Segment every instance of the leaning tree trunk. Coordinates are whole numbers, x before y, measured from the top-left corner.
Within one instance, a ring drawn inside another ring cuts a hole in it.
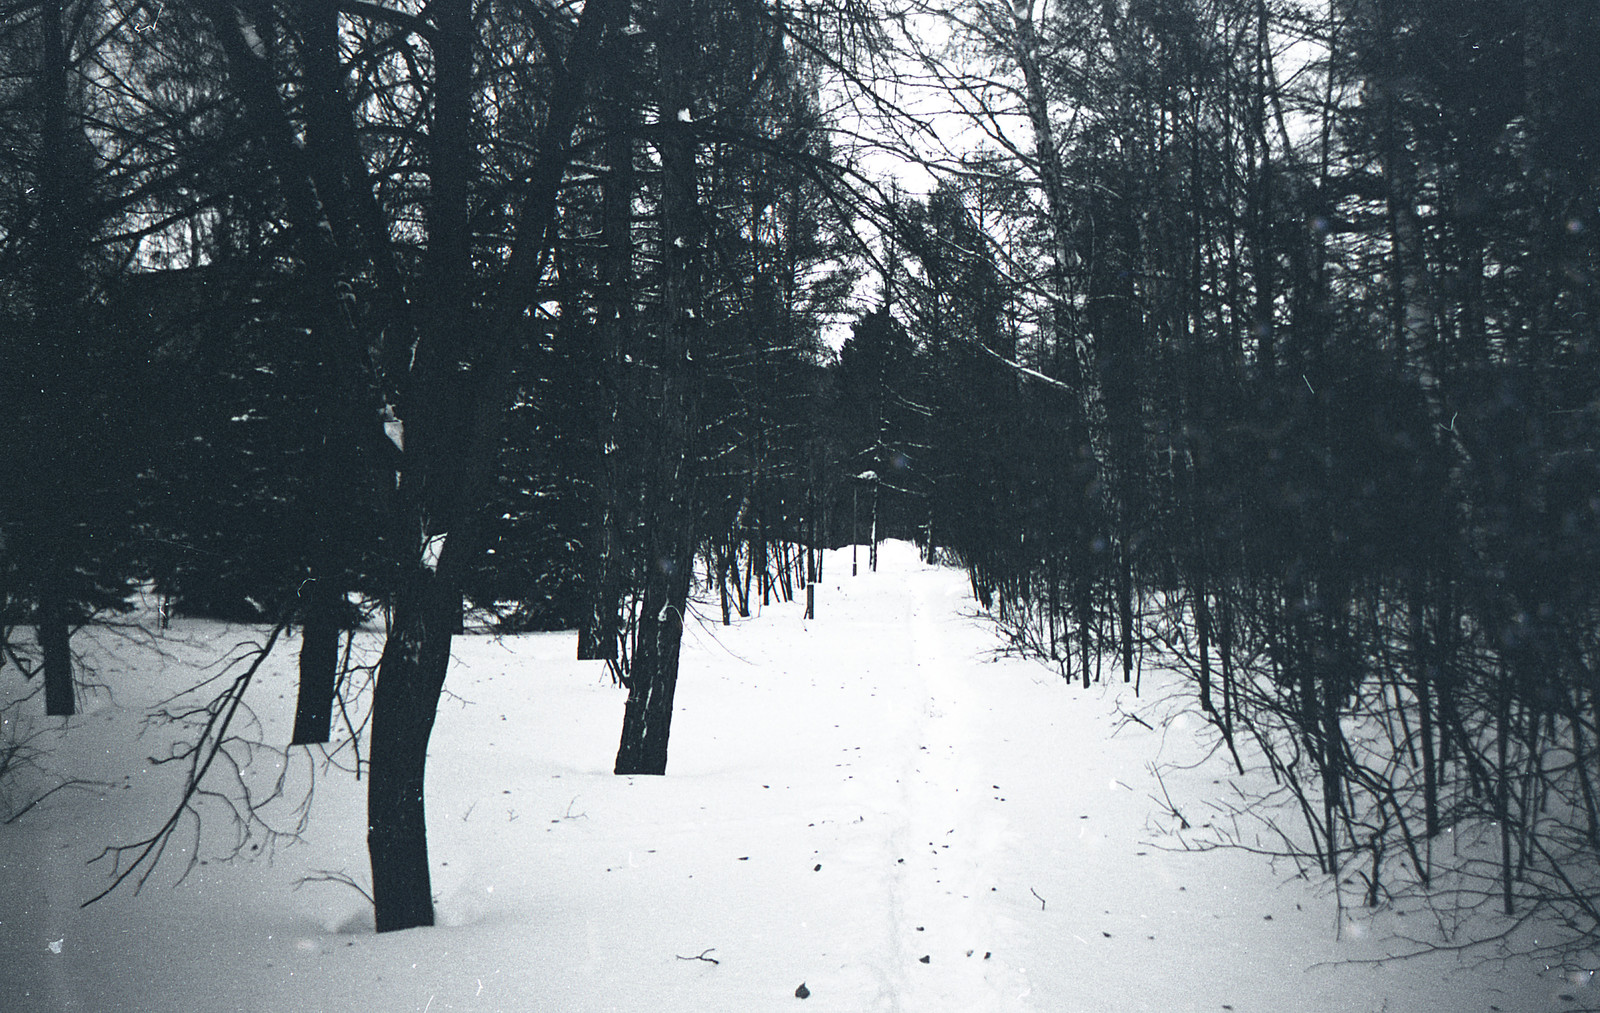
[[[626,679],[629,691],[614,773],[664,775],[684,622],[695,557],[694,523],[695,501],[694,463],[689,452],[690,434],[695,423],[694,400],[687,371],[688,357],[669,348],[660,372],[661,410],[660,436],[653,456],[652,479],[646,491],[646,558],[655,563],[647,568],[635,649]],[[678,337],[671,343],[687,349],[687,327],[673,327]]]
[[[403,399],[406,414],[397,545],[408,546],[395,594],[393,620],[380,661],[372,705],[367,834],[377,932],[434,924],[424,805],[424,776],[428,744],[449,662],[451,640],[460,627],[462,576],[474,558],[475,521],[487,492],[498,442],[499,386],[509,386],[510,358],[501,347],[490,355],[493,338],[471,314],[472,252],[467,193],[476,166],[471,117],[474,24],[471,0],[442,0],[434,5],[433,113],[426,145],[430,189],[426,215],[428,243],[417,318],[421,326]],[[476,382],[464,374],[462,363],[471,363]]]
[[[619,775],[647,774],[660,775],[665,773],[672,716],[691,566],[686,565],[673,568],[656,567],[648,580],[639,621],[637,644],[628,676],[629,689],[615,771]]]
[[[419,568],[395,597],[393,624],[383,652],[373,698],[371,739],[369,756],[368,843],[373,879],[376,931],[381,932],[434,924],[424,805],[424,777],[427,749],[448,665],[453,632],[459,616],[459,596],[438,575]]]

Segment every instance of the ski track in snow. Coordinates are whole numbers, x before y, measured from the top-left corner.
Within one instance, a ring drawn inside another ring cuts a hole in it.
[[[905,595],[908,664],[900,669],[902,702],[915,717],[906,740],[896,743],[902,809],[891,836],[891,850],[897,855],[892,901],[894,939],[890,977],[895,1010],[958,1009],[978,1011],[1032,1008],[1019,1002],[1028,994],[1024,975],[1003,954],[1013,952],[990,898],[996,880],[990,865],[1004,842],[1007,823],[988,800],[974,753],[975,702],[964,681],[975,662],[976,639],[964,635],[966,624],[951,621],[953,596],[945,593],[947,581],[919,581],[914,595]]]

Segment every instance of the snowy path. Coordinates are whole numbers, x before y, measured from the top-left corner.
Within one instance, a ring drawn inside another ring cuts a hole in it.
[[[899,973],[899,1009],[1021,1010],[1029,989],[1009,941],[1008,919],[998,910],[995,866],[1007,841],[1008,826],[993,778],[1001,776],[982,762],[976,731],[989,709],[969,677],[992,638],[952,619],[955,603],[949,585],[959,589],[959,575],[949,573],[945,582],[918,581],[905,623],[911,658],[904,703],[918,715],[915,740],[906,744],[900,759],[904,809],[896,850],[905,856],[896,887],[898,943],[892,958]]]
[[[105,844],[146,832],[172,798],[174,771],[144,761],[163,750],[161,728],[140,732],[143,710],[213,660],[240,632],[204,623],[178,623],[163,657],[108,637],[96,659],[116,692],[44,739],[54,770],[115,783],[102,793],[61,792],[0,833],[0,1008],[21,1013],[128,1011],[388,1013],[392,1011],[751,1013],[788,1009],[845,1013],[1123,1013],[1127,1011],[1518,1011],[1552,1013],[1597,1005],[1587,989],[1525,966],[1461,966],[1448,957],[1378,967],[1322,964],[1382,954],[1382,941],[1355,924],[1336,942],[1333,904],[1321,888],[1245,854],[1188,854],[1162,850],[1149,759],[1192,757],[1180,719],[1168,736],[1117,721],[1117,707],[1141,706],[1123,686],[1075,689],[1033,662],[994,657],[994,633],[974,617],[962,574],[921,566],[909,546],[885,545],[880,572],[850,577],[848,551],[830,554],[814,622],[788,603],[727,629],[706,618],[688,630],[667,778],[617,778],[610,774],[623,698],[596,664],[573,662],[571,634],[461,641],[432,744],[428,804],[438,928],[374,936],[367,907],[347,886],[295,882],[322,869],[366,880],[361,783],[324,770],[303,841],[256,861],[216,862],[225,824],[210,811],[194,876],[172,888],[184,851],[137,897],[124,892],[85,912],[74,905],[104,885],[104,871],[82,864]],[[252,694],[264,739],[285,737],[293,699],[293,653],[283,653]],[[1176,799],[1198,823],[1226,790],[1227,768],[1211,763],[1166,776]],[[1391,911],[1379,925],[1406,928]]]

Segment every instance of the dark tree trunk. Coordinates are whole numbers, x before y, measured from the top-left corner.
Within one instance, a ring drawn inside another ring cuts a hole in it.
[[[1421,754],[1424,782],[1424,832],[1429,839],[1437,836],[1441,828],[1439,822],[1437,763],[1435,752],[1434,710],[1432,687],[1433,675],[1433,652],[1428,641],[1425,607],[1421,592],[1414,590],[1411,605],[1414,692],[1420,721]]]
[[[1117,592],[1120,622],[1121,660],[1125,684],[1131,682],[1134,659],[1134,629],[1132,603],[1132,588],[1133,584],[1132,567],[1128,549],[1125,544],[1121,550]]]
[[[1267,96],[1272,86],[1268,58],[1270,39],[1267,4],[1263,0],[1259,3],[1256,46],[1253,59],[1256,82],[1248,115],[1248,129],[1244,134],[1246,151],[1257,153],[1257,163],[1249,187],[1245,230],[1257,296],[1252,310],[1251,331],[1256,337],[1255,360],[1262,375],[1270,377],[1274,371],[1277,356],[1275,328],[1277,269],[1272,236],[1273,216],[1276,212],[1273,192],[1274,170],[1267,132]]]
[[[871,524],[869,554],[869,569],[876,573],[878,564],[879,514],[879,483],[875,478],[872,483]]]
[[[477,163],[471,137],[471,99],[473,19],[471,0],[442,0],[433,6],[434,102],[426,148],[430,189],[426,215],[429,244],[423,266],[427,282],[419,293],[419,332],[402,407],[407,425],[400,494],[405,527],[396,532],[397,545],[409,547],[394,600],[394,617],[382,655],[373,697],[368,807],[368,839],[377,932],[434,924],[423,793],[427,747],[449,662],[450,644],[461,623],[462,595],[459,576],[475,557],[476,517],[489,488],[510,368],[503,337],[472,318],[468,189]],[[463,372],[467,362],[482,379]]]
[[[1495,721],[1496,743],[1496,766],[1494,812],[1499,831],[1500,855],[1500,871],[1503,913],[1508,916],[1515,914],[1512,860],[1512,830],[1509,817],[1512,773],[1509,767],[1509,748],[1512,692],[1509,665],[1502,659],[1498,672],[1498,682],[1495,689],[1496,711]]]
[[[373,699],[369,769],[368,844],[372,870],[376,931],[381,932],[434,924],[424,802],[424,773],[428,746],[447,669],[454,626],[458,620],[460,596],[435,575],[419,570],[395,598],[393,625],[383,653]]]
[[[37,542],[29,547],[43,563],[35,572],[37,599],[37,634],[41,651],[47,716],[67,716],[76,713],[70,639],[75,610],[68,584],[84,556],[82,540],[75,530],[90,494],[82,476],[90,450],[81,428],[84,339],[80,313],[87,282],[83,272],[87,226],[83,205],[88,198],[79,162],[70,155],[78,127],[69,86],[72,37],[64,2],[39,4],[42,49],[39,82],[42,118],[37,170],[39,220],[30,279],[36,305],[31,323],[34,344],[20,384],[7,393],[33,402],[31,460],[7,462],[8,468],[39,469],[23,473],[39,503]]]
[[[763,584],[762,576],[765,559],[757,535],[751,532],[744,543],[745,570],[740,605],[741,616],[747,618],[751,615],[751,598]]]
[[[752,576],[751,563],[753,554],[746,543],[744,547],[745,568],[742,583],[740,578],[738,554],[739,543],[735,543],[733,560],[730,569],[730,574],[733,580],[736,594],[734,603],[741,618],[749,618],[751,613],[749,599]]]
[[[347,509],[347,485],[357,471],[361,423],[376,425],[376,415],[360,417],[370,404],[363,370],[366,348],[349,320],[340,296],[351,264],[365,256],[374,267],[383,268],[376,205],[372,202],[342,85],[338,54],[338,13],[326,4],[302,3],[293,9],[296,29],[302,41],[307,84],[303,97],[306,120],[304,148],[295,138],[299,130],[280,101],[271,68],[247,41],[232,5],[212,1],[202,5],[217,30],[250,123],[271,159],[318,307],[314,337],[319,359],[315,376],[317,405],[310,428],[318,442],[308,504],[309,597],[303,608],[298,696],[291,744],[325,743],[331,739],[331,708],[338,665],[339,606],[342,602],[343,567],[336,562],[350,535],[338,522]]]
[[[589,536],[599,544],[591,554],[587,569],[590,586],[585,590],[589,600],[578,635],[577,660],[600,660],[615,663],[619,657],[622,568],[619,540],[616,536],[615,502],[616,484],[611,476],[600,481],[597,493],[602,502],[594,517],[595,528]],[[615,468],[614,462],[602,461],[600,471],[608,473]]]
[[[1080,598],[1077,609],[1079,625],[1079,644],[1082,686],[1086,689],[1091,685],[1091,668],[1090,657],[1092,630],[1093,606],[1088,588],[1080,591]],[[1004,599],[1003,593],[1001,599],[1002,603]]]
[[[779,592],[784,602],[789,602],[793,601],[792,567],[791,562],[790,543],[784,541],[777,544],[778,580]]]
[[[602,280],[609,303],[597,332],[601,403],[597,440],[599,447],[594,476],[593,547],[587,567],[589,605],[579,632],[578,659],[617,662],[619,655],[620,618],[624,564],[619,512],[624,484],[620,477],[618,417],[635,390],[621,366],[633,328],[634,279],[632,221],[635,192],[633,118],[624,95],[606,94],[604,118],[609,132],[604,146],[609,170],[602,196]]]
[[[320,589],[324,581],[313,584],[312,597],[302,624],[302,642],[299,657],[299,682],[294,727],[290,745],[301,745],[329,742],[331,737],[332,706],[339,666],[339,642],[341,630],[337,608],[340,598],[335,592]]]
[[[859,486],[852,483],[852,529],[851,538],[852,558],[851,577],[858,576],[857,547],[859,543]]]
[[[397,532],[397,544],[410,548],[395,595],[393,619],[381,659],[373,696],[368,806],[368,847],[372,873],[376,931],[383,932],[434,924],[424,801],[427,748],[449,662],[451,640],[460,627],[462,598],[457,575],[471,558],[476,509],[495,455],[484,423],[499,410],[496,397],[461,371],[466,362],[500,380],[500,364],[490,365],[483,325],[462,327],[470,316],[471,238],[467,218],[468,184],[476,166],[471,137],[472,14],[470,0],[444,0],[433,7],[434,104],[426,148],[430,189],[426,215],[429,245],[423,265],[428,282],[419,295],[419,333],[402,408],[407,426],[400,494],[405,527]]]
[[[70,647],[70,627],[66,603],[61,595],[53,590],[47,590],[40,598],[37,632],[42,658],[46,713],[50,716],[69,716],[75,714],[75,695]]]
[[[732,548],[725,546],[717,550],[716,564],[717,568],[717,582],[720,600],[722,625],[727,626],[731,625],[731,604],[728,589],[728,579],[731,566],[731,558]]]
[[[695,381],[701,301],[700,260],[701,230],[697,199],[696,142],[686,116],[690,107],[689,58],[696,44],[692,0],[681,0],[659,12],[662,116],[672,116],[658,143],[662,167],[660,224],[663,254],[660,338],[654,355],[653,400],[657,414],[645,500],[647,568],[636,649],[630,670],[629,693],[615,767],[616,774],[664,774],[686,605],[695,556],[696,474],[693,439],[698,426],[698,392]]]
[[[1228,741],[1232,742],[1234,705],[1233,690],[1232,653],[1232,639],[1233,621],[1230,594],[1226,593],[1219,596],[1220,611],[1219,622],[1219,649],[1223,696],[1223,710],[1222,721],[1223,732]]]
[[[771,604],[771,577],[770,572],[771,562],[769,555],[767,537],[764,494],[761,481],[761,453],[758,439],[753,487],[751,494],[755,515],[755,535],[753,544],[754,564],[761,596],[761,604],[764,609]]]
[[[1587,832],[1591,849],[1600,851],[1600,801],[1597,797],[1591,766],[1591,755],[1583,729],[1585,720],[1582,710],[1584,692],[1575,686],[1570,701],[1569,719],[1573,730],[1575,765],[1579,778],[1585,813],[1587,817]]]
[[[1216,711],[1212,698],[1212,675],[1210,655],[1211,639],[1211,621],[1209,604],[1203,575],[1196,575],[1193,592],[1195,599],[1194,609],[1197,632],[1200,672],[1200,704],[1203,711],[1215,718]]]
[[[687,599],[690,567],[681,567],[670,573],[654,574],[648,584],[639,621],[638,643],[630,670],[629,691],[614,772],[619,775],[663,775],[666,769],[671,720],[680,656],[684,609]]]

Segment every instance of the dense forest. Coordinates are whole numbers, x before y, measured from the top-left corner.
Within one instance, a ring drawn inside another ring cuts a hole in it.
[[[0,677],[38,679],[49,715],[71,715],[84,688],[71,637],[153,595],[171,612],[299,633],[298,745],[362,735],[378,930],[431,924],[422,770],[455,635],[578,628],[580,657],[605,661],[629,692],[616,773],[665,773],[680,640],[695,607],[726,623],[772,597],[813,599],[823,548],[903,537],[970,573],[974,595],[1015,644],[1074,681],[1133,680],[1144,663],[1179,666],[1231,762],[1271,767],[1284,853],[1361,881],[1370,904],[1400,889],[1433,890],[1600,935],[1600,244],[1600,11],[1554,0],[1105,0],[1096,4],[955,0],[586,0],[20,0],[0,5],[0,452]],[[194,760],[194,790],[254,669],[220,690]],[[371,724],[336,731],[340,700],[370,685]],[[383,652],[362,679],[349,630],[381,628]],[[1438,845],[1455,828],[1486,828],[1487,850]]]

